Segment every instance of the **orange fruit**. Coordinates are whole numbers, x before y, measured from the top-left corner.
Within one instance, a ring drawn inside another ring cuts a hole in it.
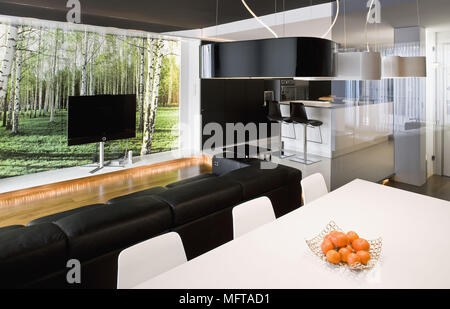
[[[358,255],[360,259],[362,264],[366,265],[369,261],[371,257],[370,258],[370,254],[366,251],[358,251],[357,254]]]
[[[353,249],[351,245],[347,245],[347,247],[346,247],[350,252],[351,254],[353,251]]]
[[[360,263],[361,261],[359,255],[358,255],[354,253],[350,253],[347,258],[347,261],[348,265],[354,265],[354,264],[359,262]]]
[[[331,236],[332,235],[328,234],[324,237],[324,240],[330,240],[331,242]]]
[[[334,249],[334,247],[331,241],[329,240],[324,240],[321,245],[322,252],[325,254],[327,254],[327,252]]]
[[[352,242],[360,237],[358,235],[357,233],[353,231],[349,231],[347,234],[348,239],[349,237],[350,242]]]
[[[347,262],[348,255],[352,253],[352,251],[351,251],[347,248],[341,248],[339,251],[339,252],[341,255],[341,257],[342,261]]]
[[[340,247],[345,247],[349,244],[349,240],[346,234],[345,234],[341,232],[335,232],[331,237],[332,243],[337,247],[342,248]]]
[[[341,258],[341,257],[340,253],[335,250],[329,250],[326,255],[327,261],[334,264],[338,264],[340,262]]]
[[[361,251],[369,251],[370,247],[370,245],[367,240],[366,240],[362,238],[358,238],[352,242],[352,246],[353,248],[356,252]]]

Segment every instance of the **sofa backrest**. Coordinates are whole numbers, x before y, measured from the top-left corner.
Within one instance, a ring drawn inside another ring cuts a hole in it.
[[[215,177],[196,181],[182,185],[176,186],[164,192],[154,195],[154,197],[170,205],[174,219],[173,226],[178,226],[208,215],[238,203],[242,200],[242,192],[241,188],[238,184],[225,179]]]
[[[24,287],[29,283],[65,268],[67,260],[67,238],[63,231],[56,226],[50,223],[44,223],[27,227],[19,226],[13,226],[0,229],[0,288],[15,288]]]
[[[82,212],[63,218],[54,222],[67,236],[69,249],[68,253],[70,258],[75,258],[81,261],[85,261],[115,250],[128,247],[134,244],[158,235],[171,228],[173,222],[171,210],[167,204],[149,196],[136,197],[121,201],[111,205]]]

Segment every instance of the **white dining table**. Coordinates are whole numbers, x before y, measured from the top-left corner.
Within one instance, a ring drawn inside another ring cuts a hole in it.
[[[239,289],[359,288],[450,288],[450,202],[429,197],[357,179],[330,193],[280,218],[162,274],[135,287],[139,289]],[[305,241],[317,235],[331,220],[345,231],[354,230],[363,238],[374,239],[381,237],[383,241],[381,258],[371,270],[355,271],[328,264],[312,254]]]

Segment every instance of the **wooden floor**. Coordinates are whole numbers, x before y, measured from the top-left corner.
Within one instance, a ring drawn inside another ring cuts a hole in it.
[[[101,175],[22,190],[0,194],[0,227],[17,224],[25,225],[34,219],[44,216],[76,208],[81,206],[98,203],[103,203],[112,198],[157,186],[164,186],[170,183],[211,171],[211,163],[209,158],[204,156],[177,160]]]
[[[431,176],[424,185],[419,187],[411,185],[393,181],[389,181],[386,185],[400,189],[433,197],[445,200],[450,201],[450,178],[443,176]]]

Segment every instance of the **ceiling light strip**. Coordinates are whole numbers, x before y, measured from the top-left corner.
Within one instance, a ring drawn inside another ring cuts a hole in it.
[[[275,39],[276,38],[280,37],[268,26],[253,12],[247,4],[245,0],[241,0],[242,3],[251,15],[263,26],[274,35]]]
[[[369,8],[366,19],[365,28],[365,34],[366,44],[367,52],[370,52],[370,49],[368,37],[368,23],[372,9],[375,0],[372,0],[369,6]]]
[[[336,0],[337,7],[336,14],[335,18],[329,29],[327,31],[321,38],[326,38],[327,36],[333,28],[337,21],[339,15],[340,7],[340,1],[338,0]]]

